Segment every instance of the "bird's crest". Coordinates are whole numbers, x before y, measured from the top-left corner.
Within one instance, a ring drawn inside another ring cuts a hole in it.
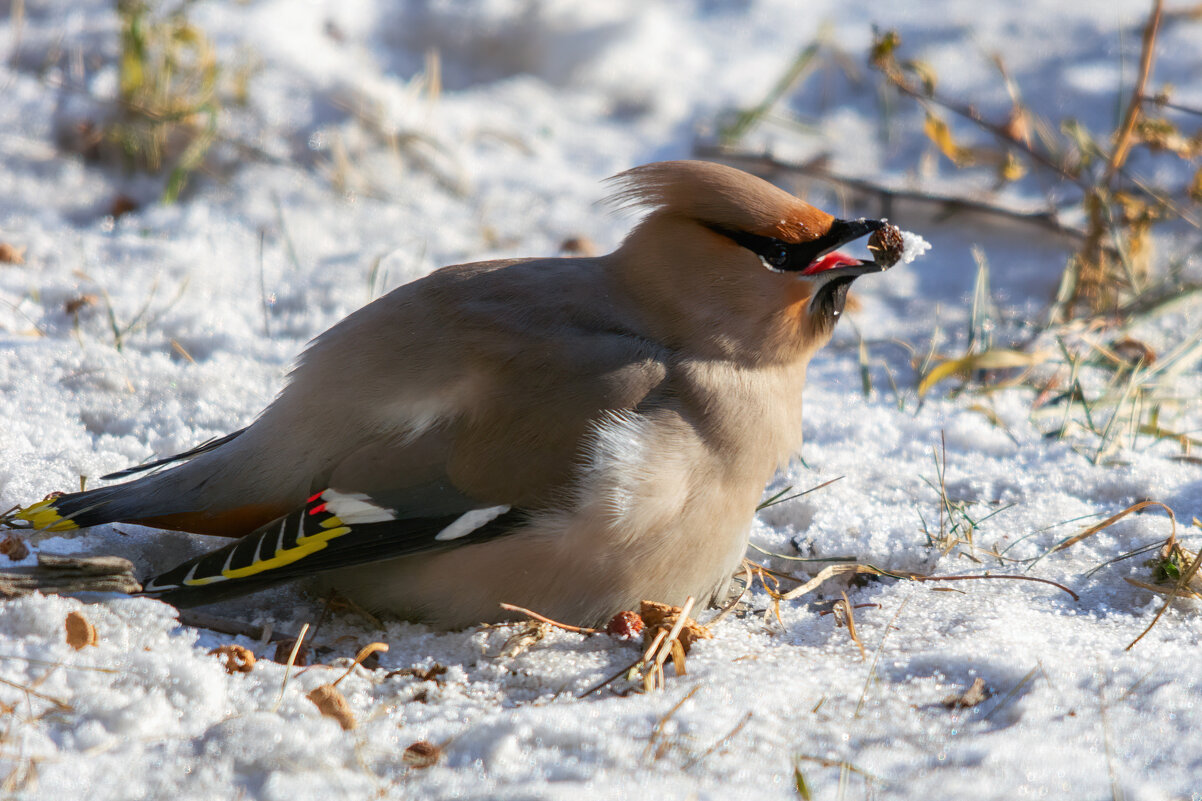
[[[706,225],[731,228],[792,243],[808,241],[824,234],[833,221],[832,217],[767,182],[736,169],[715,163],[698,161],[671,161],[642,165],[608,179],[617,188],[605,201],[619,209],[644,208],[655,214],[692,218]]]

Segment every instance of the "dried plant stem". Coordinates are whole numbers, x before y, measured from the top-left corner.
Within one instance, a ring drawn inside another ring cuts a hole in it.
[[[1048,579],[1029,576],[1006,574],[987,574],[980,575],[925,576],[908,576],[913,580],[921,582],[937,582],[971,580],[994,580],[998,579],[1028,581],[1047,584],[1057,588],[1069,594],[1077,602],[1081,598],[1073,591],[1064,585]]]
[[[372,642],[362,648],[357,654],[352,663],[340,677],[333,682],[331,686],[335,687],[343,680],[349,676],[356,666],[360,665],[370,656],[378,652],[386,652],[390,649],[386,643],[380,642]],[[296,651],[296,646],[294,646],[294,654]]]
[[[907,202],[936,206],[943,212],[977,214],[1033,226],[1078,241],[1084,241],[1087,231],[1061,223],[1052,212],[1026,212],[967,197],[922,191],[893,188],[867,179],[835,173],[818,163],[785,162],[768,154],[737,150],[719,146],[698,144],[693,147],[695,156],[723,161],[760,175],[769,176],[780,173],[804,176],[877,198],[882,208],[882,215],[888,217],[894,204]]]
[[[686,702],[692,698],[701,687],[700,683],[689,690],[665,715],[661,717],[649,738],[647,746],[644,753],[644,759],[647,759],[653,755],[656,745],[661,737],[668,723],[671,719],[682,707]]]
[[[986,120],[975,106],[951,100],[920,88],[897,67],[896,63],[890,60],[879,66],[888,81],[900,91],[922,103],[930,103],[971,121],[992,135],[1005,145],[1021,151],[1031,160],[1084,190],[1087,186],[1084,180],[1044,153],[1036,149],[1027,141],[1017,136],[1005,126]]]
[[[272,711],[277,712],[282,703],[292,670],[305,638],[309,630],[309,623],[304,623],[293,645],[287,661],[279,693]]]
[[[1066,549],[1091,536],[1107,528],[1119,520],[1127,516],[1150,506],[1159,506],[1168,514],[1171,524],[1171,530],[1169,542],[1173,542],[1176,538],[1176,521],[1175,516],[1171,508],[1161,502],[1148,500],[1137,503],[1121,511],[1101,522],[1065,540],[1054,547],[1050,552],[1055,552]]]
[[[253,640],[263,640],[266,633],[268,642],[275,642],[292,639],[290,635],[282,632],[266,632],[264,627],[226,618],[219,617],[191,610],[181,610],[178,619],[181,625],[196,628],[200,628],[219,633],[237,636],[244,636]]]
[[[31,696],[52,704],[61,711],[71,711],[72,707],[63,701],[41,693],[30,687],[4,678],[0,678],[0,684],[15,688]]]
[[[576,626],[559,622],[551,619],[529,609],[506,603],[501,603],[500,607],[507,611],[518,612],[527,616],[534,620],[571,632],[592,635],[601,633],[601,630],[589,627]]]
[[[1131,96],[1129,104],[1105,173],[1104,180],[1107,185],[1111,186],[1115,177],[1125,162],[1133,142],[1133,134],[1142,110],[1142,103],[1153,64],[1155,43],[1163,15],[1163,0],[1154,0],[1152,10],[1143,32],[1139,75]]]
[[[661,687],[662,685],[662,669],[668,657],[673,655],[674,645],[678,640],[681,631],[684,627],[695,603],[694,596],[689,596],[681,609],[671,630],[655,658],[654,666],[657,676],[661,677]]]
[[[753,712],[748,711],[732,729],[726,734],[720,738],[704,752],[690,760],[682,766],[681,770],[686,771],[702,761],[712,754],[725,744],[731,740],[749,723],[753,716]]]

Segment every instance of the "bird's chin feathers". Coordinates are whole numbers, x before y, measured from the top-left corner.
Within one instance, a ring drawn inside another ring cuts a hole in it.
[[[833,328],[844,311],[850,287],[856,277],[843,275],[845,276],[832,276],[821,282],[814,290],[808,309],[810,317],[816,323],[816,327],[828,330]]]

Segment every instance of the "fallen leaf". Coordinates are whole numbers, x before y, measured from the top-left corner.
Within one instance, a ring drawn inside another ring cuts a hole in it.
[[[98,636],[94,627],[80,611],[76,610],[69,613],[65,620],[66,640],[67,644],[76,650],[80,650],[85,647],[98,645]]]
[[[349,704],[344,697],[333,684],[322,684],[305,696],[316,705],[322,715],[335,719],[345,731],[355,728],[356,723]]]
[[[68,299],[64,304],[64,309],[65,313],[72,315],[76,314],[82,310],[94,306],[98,301],[98,297],[94,294],[85,294]]]
[[[661,629],[667,634],[673,627],[681,611],[681,607],[650,601],[641,601],[639,615],[646,625],[643,635],[645,644],[649,646]],[[712,634],[693,619],[687,618],[681,630],[678,638],[686,654],[696,640],[712,638]]]
[[[24,539],[13,534],[8,534],[0,543],[0,553],[7,555],[11,561],[20,561],[28,557],[29,553],[28,545]]]
[[[24,255],[26,251],[26,246],[15,246],[6,242],[0,242],[0,262],[19,265],[25,263]]]
[[[442,754],[442,749],[438,746],[425,740],[415,742],[406,748],[403,754],[403,761],[408,765],[416,769],[426,768],[432,766],[438,762]]]
[[[942,701],[942,705],[950,709],[958,709],[975,707],[993,695],[986,686],[985,681],[978,676],[963,693],[949,695]]]
[[[281,664],[287,664],[294,648],[296,644],[295,639],[286,639],[278,642],[271,660]],[[306,644],[302,644],[298,650],[292,664],[295,666],[302,667],[308,665],[308,656],[311,648]]]
[[[218,647],[212,650],[208,654],[218,656],[228,674],[243,673],[248,673],[253,670],[256,660],[253,652],[243,646],[232,644]]]

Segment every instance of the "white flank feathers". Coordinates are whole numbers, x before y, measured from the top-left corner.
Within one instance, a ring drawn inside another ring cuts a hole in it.
[[[445,541],[457,539],[468,535],[503,514],[509,511],[511,507],[506,504],[487,508],[473,510],[463,514],[452,523],[437,534],[434,540]]]

